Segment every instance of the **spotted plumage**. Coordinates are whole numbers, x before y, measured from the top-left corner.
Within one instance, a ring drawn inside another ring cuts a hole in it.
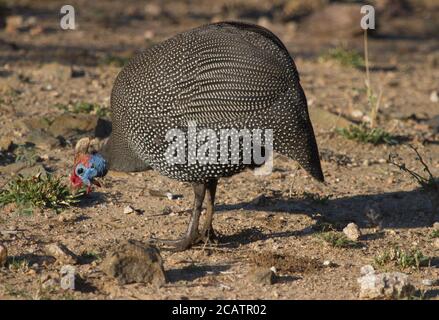
[[[266,29],[255,25],[235,22],[223,22],[203,26],[177,35],[137,55],[125,66],[116,79],[111,95],[112,133],[108,142],[101,151],[110,169],[126,171],[142,170],[149,166],[168,177],[193,183],[195,198],[194,210],[185,236],[178,241],[160,241],[174,244],[178,249],[186,249],[200,238],[213,236],[212,220],[216,187],[218,178],[234,175],[248,167],[255,167],[255,163],[243,163],[243,152],[250,147],[241,142],[237,151],[229,150],[229,156],[238,154],[239,163],[213,163],[187,162],[176,164],[169,163],[167,152],[172,141],[166,138],[169,130],[178,129],[186,134],[185,139],[180,142],[189,157],[193,152],[190,148],[189,134],[191,126],[196,126],[197,130],[210,129],[219,137],[223,129],[272,130],[274,151],[294,159],[317,180],[324,181],[317,146],[308,113],[306,100],[295,65],[286,48],[276,36]],[[201,208],[206,192],[208,196],[206,221],[202,229],[198,230]],[[201,146],[204,141],[195,141],[196,146]],[[268,137],[263,136],[261,142]]]
[[[196,122],[197,129],[209,128],[215,129],[219,137],[219,130],[225,128],[274,129],[274,150],[296,160],[313,176],[319,180],[323,180],[317,148],[307,109],[306,99],[299,82],[299,77],[292,59],[281,41],[269,31],[260,27],[242,23],[226,22],[203,26],[178,35],[143,52],[130,61],[117,78],[113,88],[111,100],[113,127],[112,142],[114,146],[109,154],[111,167],[123,169],[130,162],[148,164],[164,175],[179,180],[193,182],[232,175],[243,170],[246,166],[217,164],[208,166],[188,165],[168,165],[164,155],[169,145],[165,138],[167,131],[173,127],[186,131],[190,121]]]

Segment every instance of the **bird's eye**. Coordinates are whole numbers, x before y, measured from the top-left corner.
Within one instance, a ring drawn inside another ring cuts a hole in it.
[[[78,166],[76,169],[76,173],[77,175],[81,175],[83,174],[85,170],[83,166]]]

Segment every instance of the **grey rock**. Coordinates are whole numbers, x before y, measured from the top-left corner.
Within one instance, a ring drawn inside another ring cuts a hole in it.
[[[108,275],[117,279],[120,284],[137,283],[151,283],[159,286],[167,282],[163,266],[163,261],[159,251],[155,246],[149,245],[143,245],[142,243],[135,241],[129,241],[129,242],[122,244],[112,252],[109,253],[101,265],[101,269]]]
[[[248,277],[250,281],[257,284],[267,285],[271,285],[275,283],[276,279],[275,273],[271,269],[265,268],[257,268],[251,271]]]
[[[25,177],[32,177],[38,175],[45,178],[46,176],[47,178],[47,172],[45,168],[41,165],[35,165],[35,166],[23,168],[23,169],[19,171],[19,174]]]
[[[407,275],[399,272],[394,272],[392,273],[382,273],[378,274],[374,273],[368,273],[357,279],[357,281],[360,285],[360,298],[371,299],[398,299],[410,297],[415,291],[415,287],[410,282]]]
[[[43,149],[47,149],[49,150],[58,147],[62,146],[61,140],[54,137],[47,132],[42,129],[34,129],[36,130],[32,130],[26,138],[27,141],[30,142]]]
[[[94,131],[97,125],[98,121],[98,117],[94,115],[82,114],[64,113],[54,119],[48,130],[51,135],[55,137],[61,136],[66,138],[70,138],[80,134]]]
[[[60,285],[62,289],[67,290],[75,290],[76,270],[75,266],[69,265],[63,265],[60,271],[61,280],[60,278]]]

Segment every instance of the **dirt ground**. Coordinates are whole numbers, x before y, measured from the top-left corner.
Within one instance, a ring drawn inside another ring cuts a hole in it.
[[[364,70],[321,61],[320,56],[329,48],[344,45],[362,52],[363,37],[315,36],[300,28],[302,21],[263,13],[271,7],[270,3],[245,11],[239,5],[240,1],[168,2],[161,8],[154,2],[130,1],[75,1],[77,30],[67,31],[59,29],[59,9],[64,1],[14,1],[13,5],[3,1],[10,10],[8,14],[36,18],[28,29],[8,31],[3,24],[0,34],[0,134],[18,145],[29,141],[29,119],[52,119],[63,113],[57,105],[72,105],[78,102],[94,103],[108,109],[112,84],[121,67],[119,61],[179,32],[211,21],[234,18],[264,24],[280,37],[295,60],[308,101],[326,180],[325,184],[316,183],[293,161],[281,156],[275,156],[273,175],[258,177],[250,171],[219,181],[214,227],[220,236],[220,245],[198,246],[183,252],[160,251],[169,282],[161,287],[142,284],[120,285],[101,271],[100,263],[107,253],[119,243],[129,239],[146,242],[149,237],[172,238],[185,231],[194,195],[190,185],[166,178],[153,171],[134,173],[109,172],[103,181],[103,187],[96,189],[78,205],[57,213],[51,210],[36,211],[32,214],[22,214],[12,206],[0,208],[0,241],[9,249],[10,267],[0,268],[0,299],[355,299],[359,297],[358,279],[362,265],[373,264],[377,254],[396,246],[406,249],[417,249],[430,258],[428,264],[419,268],[401,268],[396,265],[377,266],[378,271],[400,271],[407,273],[419,292],[418,298],[439,299],[439,286],[425,286],[424,279],[439,279],[439,250],[429,218],[433,209],[429,199],[412,178],[386,162],[390,153],[398,153],[408,167],[422,172],[422,167],[412,151],[401,143],[394,145],[374,145],[348,140],[333,131],[335,124],[322,117],[323,112],[343,121],[355,120],[354,115],[368,113]],[[439,134],[427,123],[439,114],[439,104],[432,93],[439,90],[439,41],[415,28],[416,36],[402,35],[388,23],[377,36],[369,38],[372,87],[382,93],[378,124],[401,141],[416,144],[435,176],[439,176]],[[77,268],[81,281],[76,291],[65,291],[56,286],[42,286],[45,279],[58,276],[60,265],[45,253],[44,245],[60,241],[81,258]],[[78,138],[94,132],[83,132],[76,136],[66,138],[61,145],[36,144],[41,165],[48,171],[67,177],[71,171],[74,154],[73,147]],[[333,223],[341,228],[354,221],[361,229],[360,247],[336,248],[322,240],[317,226],[324,222]],[[266,287],[255,283],[247,276],[258,265],[275,266],[278,277],[277,282]],[[150,189],[183,195],[178,200],[150,196]],[[365,214],[367,207],[377,208],[381,229]],[[402,15],[409,25],[414,27],[424,12]],[[1,155],[0,169],[14,161],[12,153]],[[10,173],[1,172],[0,187],[12,178]],[[140,213],[123,214],[127,205],[140,209]],[[72,64],[85,75],[71,77]]]

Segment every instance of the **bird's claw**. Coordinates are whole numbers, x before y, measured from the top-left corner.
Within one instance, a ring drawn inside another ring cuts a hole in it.
[[[185,237],[173,240],[174,239],[160,239],[151,237],[148,242],[151,244],[169,246],[171,251],[183,251],[190,248],[192,244],[191,240]]]
[[[201,243],[201,244],[205,244],[209,243],[218,244],[218,238],[212,228],[209,229],[205,230],[198,233],[196,237],[189,236],[176,239],[162,239],[151,237],[148,242],[151,244],[160,245],[164,245],[170,247],[170,251],[183,251],[189,249],[193,245]]]

